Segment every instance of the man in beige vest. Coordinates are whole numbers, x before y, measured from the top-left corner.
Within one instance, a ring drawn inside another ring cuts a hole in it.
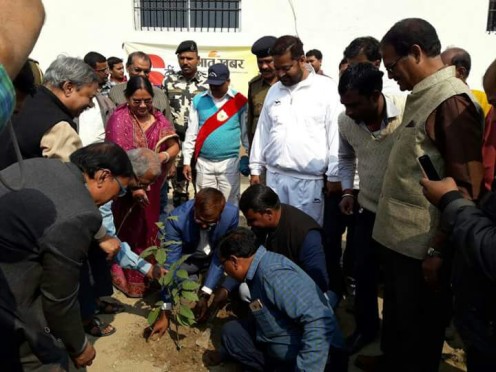
[[[444,338],[444,332],[450,317],[449,275],[451,250],[447,238],[439,231],[439,213],[423,196],[419,181],[422,175],[417,159],[420,155],[429,155],[439,175],[454,177],[461,192],[468,198],[474,200],[478,198],[482,179],[481,153],[483,116],[471,98],[468,87],[456,77],[454,66],[445,67],[440,56],[441,45],[435,29],[425,20],[412,18],[399,21],[386,33],[381,42],[381,50],[385,67],[390,77],[397,82],[401,90],[412,90],[407,100],[401,127],[395,133],[395,142],[390,154],[376,216],[373,238],[384,246],[384,308],[382,341],[381,346],[385,356],[378,358],[357,358],[357,363],[368,370],[378,362],[384,363],[382,370],[426,372],[438,370]]]
[[[342,103],[347,110],[338,117],[339,137],[338,170],[343,192],[340,204],[341,212],[347,215],[354,214],[355,225],[352,242],[354,253],[353,277],[356,281],[356,288],[354,312],[356,324],[355,332],[348,338],[347,342],[350,353],[354,354],[367,344],[373,341],[379,333],[380,324],[377,296],[378,268],[378,257],[381,247],[372,237],[372,232],[384,175],[390,152],[394,142],[393,132],[400,126],[405,104],[405,97],[382,94],[383,74],[373,63],[357,63],[346,69],[340,78],[338,89]],[[356,167],[358,169],[360,191],[356,202],[353,187]]]

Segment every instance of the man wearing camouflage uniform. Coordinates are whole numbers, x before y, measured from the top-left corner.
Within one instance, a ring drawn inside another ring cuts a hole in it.
[[[197,67],[200,60],[198,53],[197,44],[193,41],[189,40],[181,42],[176,51],[179,65],[181,69],[179,72],[171,71],[167,72],[163,84],[163,88],[169,99],[174,120],[174,125],[181,142],[184,141],[187,128],[189,112],[192,100],[195,95],[208,89],[208,85],[204,84],[208,77],[206,73],[198,71]],[[174,208],[188,200],[188,183],[183,174],[183,157],[181,153],[176,159],[176,172],[172,179],[173,195],[173,200]]]

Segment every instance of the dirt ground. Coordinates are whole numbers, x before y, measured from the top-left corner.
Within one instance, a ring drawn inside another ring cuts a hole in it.
[[[177,350],[173,340],[174,332],[166,334],[159,340],[146,342],[142,335],[144,329],[147,325],[146,317],[150,308],[143,300],[129,299],[117,291],[113,297],[125,305],[125,312],[115,315],[100,315],[101,319],[112,324],[117,329],[116,333],[108,337],[91,339],[97,351],[97,356],[92,366],[87,369],[88,372],[104,372],[109,371],[132,372],[189,372],[194,371],[231,372],[242,371],[236,364],[226,364],[214,367],[206,367],[203,360],[205,351],[215,349],[219,342],[219,335],[221,327],[232,315],[225,311],[221,311],[209,330],[183,327],[179,328],[181,351]],[[457,372],[466,371],[463,359],[463,352],[459,349],[453,349],[445,342],[440,372]],[[346,309],[350,306],[345,299],[340,306],[337,312],[338,319],[345,334],[350,334],[353,328],[353,315]],[[380,353],[379,341],[372,343],[360,352],[369,355],[376,355]],[[351,356],[349,372],[360,372],[353,364],[355,356]]]
[[[181,348],[178,352],[170,332],[159,340],[146,342],[142,335],[147,323],[146,317],[150,309],[149,305],[140,299],[132,299],[128,298],[116,289],[113,298],[125,305],[125,312],[115,315],[98,315],[102,320],[110,323],[118,330],[112,336],[91,339],[97,351],[97,356],[92,366],[87,369],[88,372],[105,372],[109,371],[130,372],[198,372],[202,371],[223,372],[236,372],[242,370],[234,364],[226,364],[214,367],[206,367],[203,360],[206,350],[214,350],[219,344],[220,331],[224,323],[233,315],[225,311],[221,311],[208,330],[202,329],[181,327],[179,331]],[[445,343],[443,351],[443,359],[439,372],[457,372],[466,371],[462,349],[454,349]],[[354,320],[350,310],[351,304],[346,298],[340,305],[336,313],[342,329],[345,335],[351,334],[354,327]],[[368,355],[380,355],[379,339],[359,352]],[[362,371],[353,365],[356,355],[350,357],[349,372],[357,372]],[[247,179],[243,177],[241,186],[242,192],[248,185]],[[240,225],[247,226],[244,217],[240,214]],[[453,339],[452,332],[448,331],[448,338]],[[382,310],[382,299],[379,297],[379,305]],[[412,358],[417,357],[412,354]]]

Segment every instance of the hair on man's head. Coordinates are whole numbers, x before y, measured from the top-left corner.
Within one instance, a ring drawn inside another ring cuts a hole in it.
[[[342,95],[351,90],[356,90],[361,95],[369,97],[376,91],[381,92],[383,85],[383,72],[379,71],[373,64],[365,62],[366,63],[359,63],[350,65],[342,74],[339,80],[338,89],[339,94]]]
[[[101,54],[97,52],[92,51],[92,52],[87,53],[83,59],[85,63],[86,63],[91,67],[94,69],[96,68],[96,64],[98,63],[102,63],[107,62],[107,59]]]
[[[298,37],[289,35],[285,35],[278,38],[273,46],[270,51],[271,56],[281,56],[290,51],[291,58],[295,60],[300,58],[300,57],[304,56],[303,44]]]
[[[398,56],[405,56],[409,54],[412,46],[417,44],[428,57],[434,57],[439,55],[441,50],[441,44],[435,28],[430,23],[423,19],[417,18],[408,18],[400,21],[393,25],[391,29],[384,36],[381,41],[381,45],[391,45]]]
[[[254,212],[262,212],[268,209],[280,209],[280,201],[277,195],[270,187],[260,184],[255,184],[250,186],[245,190],[241,196],[239,203],[239,207],[242,212],[245,213],[251,208]]]
[[[237,227],[237,228],[227,233],[221,240],[219,244],[219,253],[221,258],[228,258],[231,256],[235,256],[241,258],[247,258],[253,256],[256,252],[258,248],[257,239],[255,234],[251,230],[244,227]]]
[[[345,49],[343,53],[346,59],[352,59],[356,57],[361,54],[365,55],[368,61],[373,62],[377,60],[381,60],[382,56],[380,52],[380,44],[378,40],[370,36],[364,37],[359,37],[353,40]]]
[[[93,178],[96,172],[101,169],[108,169],[115,176],[130,177],[134,176],[132,165],[126,153],[121,147],[114,143],[108,142],[103,142],[99,143],[94,143],[77,150],[70,155],[70,161],[91,178]]]

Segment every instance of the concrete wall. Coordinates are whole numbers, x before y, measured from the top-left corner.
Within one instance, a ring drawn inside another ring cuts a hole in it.
[[[241,0],[241,32],[210,32],[136,31],[134,23],[134,0],[44,0],[46,12],[46,21],[38,42],[32,54],[33,58],[39,60],[43,69],[60,53],[82,57],[91,49],[108,56],[124,56],[121,46],[124,41],[176,44],[183,40],[192,39],[205,46],[222,46],[251,45],[259,36],[268,35],[298,34],[304,43],[306,50],[317,48],[324,53],[324,71],[331,76],[337,77],[337,67],[345,47],[355,37],[369,35],[379,38],[398,20],[409,17],[422,17],[436,26],[443,47],[454,45],[467,49],[472,56],[473,67],[469,83],[472,88],[481,88],[481,77],[489,63],[496,57],[496,35],[485,32],[488,7],[488,0],[474,0],[468,3],[461,0],[355,0],[342,1],[332,0]]]

